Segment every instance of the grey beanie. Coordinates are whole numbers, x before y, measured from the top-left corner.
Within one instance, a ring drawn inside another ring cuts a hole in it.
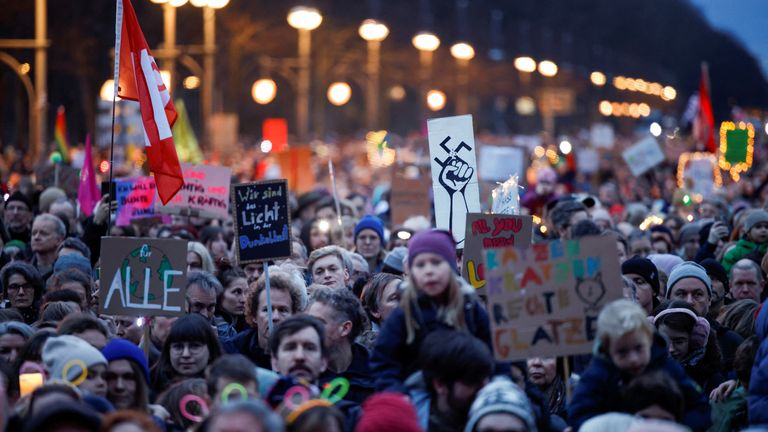
[[[748,214],[744,222],[744,228],[743,233],[746,234],[757,224],[763,222],[768,223],[768,213],[764,210],[757,210]]]
[[[669,300],[674,285],[681,280],[687,278],[695,278],[701,280],[705,285],[711,298],[712,292],[711,280],[706,271],[702,266],[692,261],[684,261],[673,268],[668,278],[666,296]]]
[[[63,379],[70,382],[75,381],[83,373],[82,364],[89,368],[99,364],[107,365],[107,360],[100,351],[84,340],[76,336],[68,335],[60,335],[62,336],[52,337],[45,342],[42,352],[42,359],[46,370],[52,379]],[[67,377],[62,376],[66,367]]]
[[[404,271],[404,267],[403,263],[408,251],[407,247],[401,246],[392,249],[386,256],[384,260],[384,265],[390,267],[398,272],[403,273]]]
[[[473,432],[480,420],[486,415],[496,413],[508,413],[518,418],[525,424],[528,431],[533,432],[537,431],[536,425],[531,405],[525,393],[515,384],[507,378],[499,377],[490,382],[479,391],[469,411],[469,419],[463,432]]]

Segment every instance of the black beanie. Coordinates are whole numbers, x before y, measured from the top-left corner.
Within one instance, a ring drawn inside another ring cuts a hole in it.
[[[639,275],[645,279],[651,286],[654,294],[658,294],[660,290],[659,278],[657,269],[651,260],[637,256],[628,259],[622,263],[622,274],[630,274],[630,273]]]

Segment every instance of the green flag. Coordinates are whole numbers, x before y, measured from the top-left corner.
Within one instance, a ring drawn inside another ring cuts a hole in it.
[[[176,121],[172,129],[173,137],[180,162],[186,162],[195,164],[199,164],[203,160],[203,156],[193,129],[191,125],[186,107],[182,99],[177,99],[174,103],[178,116]]]

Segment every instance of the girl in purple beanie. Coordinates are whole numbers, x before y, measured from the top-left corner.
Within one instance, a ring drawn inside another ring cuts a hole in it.
[[[458,274],[454,239],[449,232],[441,230],[422,231],[411,238],[408,247],[408,277],[403,284],[404,288],[399,307],[393,311],[384,324],[378,336],[371,359],[371,367],[378,391],[390,391],[407,392],[404,382],[407,377],[418,370],[418,353],[421,342],[430,332],[440,329],[448,329],[467,332],[477,337],[492,348],[488,315],[474,291]]]

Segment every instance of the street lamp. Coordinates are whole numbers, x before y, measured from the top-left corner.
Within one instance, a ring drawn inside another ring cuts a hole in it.
[[[446,96],[444,92],[440,90],[433,89],[428,92],[426,98],[427,104],[430,110],[434,111],[438,111],[444,108],[446,103]]]
[[[276,96],[277,87],[274,80],[267,78],[256,80],[254,83],[251,90],[252,97],[256,103],[263,105],[267,104],[273,101]]]
[[[605,85],[607,81],[605,74],[599,71],[593,71],[590,75],[590,79],[592,83],[596,86],[601,87]]]
[[[323,18],[318,9],[304,6],[296,6],[290,10],[287,16],[287,20],[290,26],[298,30],[299,36],[298,40],[299,60],[298,89],[297,95],[296,114],[298,129],[298,137],[300,141],[305,141],[307,136],[309,123],[309,104],[311,37],[310,32],[318,27],[322,22]]]
[[[412,39],[412,43],[415,48],[419,50],[420,54],[420,72],[419,76],[420,86],[420,97],[428,101],[427,92],[427,84],[431,77],[431,72],[433,60],[433,53],[440,47],[440,39],[433,33],[425,31],[416,34]],[[423,115],[423,102],[420,106]]]
[[[464,114],[468,112],[468,102],[469,62],[475,55],[475,50],[468,42],[457,42],[451,46],[450,51],[452,56],[456,59],[458,68],[458,86],[459,90],[457,95],[456,106],[456,110],[457,114]]]
[[[546,77],[552,77],[556,75],[558,71],[558,66],[553,62],[549,60],[542,60],[538,66],[538,70],[540,74]]]
[[[380,44],[389,35],[389,30],[385,24],[373,19],[366,19],[361,24],[359,28],[359,34],[367,43],[368,60],[366,67],[367,76],[366,97],[366,122],[368,130],[373,130],[376,126],[379,115],[379,93],[380,71]]]
[[[521,72],[531,73],[535,71],[537,66],[536,61],[532,58],[528,56],[521,56],[514,59],[514,65],[517,70]]]
[[[350,100],[352,91],[350,86],[345,82],[335,82],[330,85],[327,91],[327,97],[330,103],[336,106],[343,106]]]

